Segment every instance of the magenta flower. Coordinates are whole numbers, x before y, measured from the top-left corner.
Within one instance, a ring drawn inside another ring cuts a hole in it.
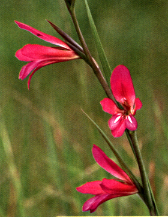
[[[49,47],[41,45],[33,44],[28,44],[16,52],[15,56],[20,60],[29,62],[29,63],[22,67],[22,68],[19,75],[19,79],[25,79],[31,72],[31,74],[28,81],[28,89],[30,85],[30,81],[34,73],[39,69],[47,65],[49,65],[55,63],[62,62],[79,58],[79,57],[66,43],[59,39],[53,36],[44,33],[32,27],[20,22],[16,21],[15,22],[20,28],[28,31],[35,35],[43,40],[53,44],[60,47]]]
[[[137,193],[138,191],[135,185],[126,173],[115,163],[109,158],[106,155],[98,146],[94,145],[93,146],[92,152],[95,160],[101,167],[111,174],[117,178],[118,179],[107,179],[105,178],[101,181],[96,181],[88,182],[85,184],[81,186],[76,188],[79,192],[86,194],[90,194],[95,195],[95,196],[86,201],[83,206],[83,211],[90,211],[90,213],[94,212],[100,204],[101,204],[108,200],[118,197],[131,195]]]
[[[136,114],[136,110],[140,109],[142,106],[142,104],[139,98],[136,98],[135,93],[134,87],[132,81],[129,70],[123,65],[118,65],[114,70],[111,76],[111,81],[110,79],[112,93],[117,101],[122,105],[123,109],[119,109],[115,103],[111,99],[107,98],[104,99],[100,102],[104,111],[112,115],[114,115],[110,119],[108,123],[111,130],[113,136],[116,137],[121,137],[124,132],[126,128],[132,131],[136,130],[137,128],[137,122],[134,116]]]

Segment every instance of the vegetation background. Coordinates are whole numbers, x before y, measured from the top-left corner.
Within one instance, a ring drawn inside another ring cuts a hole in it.
[[[107,124],[110,115],[103,112],[99,103],[106,95],[92,71],[82,60],[78,60],[50,65],[39,70],[33,77],[29,92],[27,88],[27,78],[23,82],[17,78],[21,68],[25,63],[17,60],[14,55],[16,51],[28,43],[51,46],[46,42],[42,41],[28,32],[18,28],[14,20],[22,22],[51,35],[59,36],[44,19],[47,19],[54,23],[79,42],[67,9],[63,0],[31,0],[27,1],[9,0],[2,0],[0,10],[1,17],[0,24],[0,152],[0,217],[37,217],[63,215],[79,216],[90,215],[149,215],[146,207],[137,195],[113,199],[101,205],[94,214],[82,213],[82,205],[92,195],[84,195],[76,191],[76,187],[81,185],[88,181],[99,180],[103,178],[111,178],[111,176],[96,164],[91,153],[92,145],[97,144],[110,157],[115,160],[114,156],[98,132],[81,111],[81,108],[92,117],[106,133],[119,151],[136,176],[139,177],[138,168],[125,135],[118,139],[113,138]],[[167,204],[168,198],[168,119],[168,32],[168,0],[89,0],[88,2],[100,36],[103,46],[112,69],[120,64],[126,65],[130,70],[137,96],[143,103],[143,107],[136,115],[139,124],[137,132],[142,153],[154,193],[161,215],[168,215],[168,208]],[[77,17],[83,34],[94,57],[98,60],[98,56],[88,22],[84,1],[76,0],[76,7]]]

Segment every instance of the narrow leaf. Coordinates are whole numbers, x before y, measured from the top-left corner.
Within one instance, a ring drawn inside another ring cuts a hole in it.
[[[133,181],[137,187],[139,191],[139,193],[140,195],[142,191],[142,187],[141,185],[134,175],[131,171],[127,166],[118,152],[111,141],[110,140],[100,127],[99,127],[89,115],[82,110],[82,111],[86,116],[94,125],[98,130],[99,132],[102,136],[108,145],[110,149],[111,149],[121,166],[124,171],[125,169],[125,171],[128,175]]]
[[[93,34],[94,39],[97,49],[103,70],[107,81],[108,81],[108,77],[109,79],[111,74],[111,69],[107,59],[102,45],[98,34],[97,29],[94,22],[89,6],[87,0],[84,0],[85,2],[87,13],[90,24],[91,30]]]

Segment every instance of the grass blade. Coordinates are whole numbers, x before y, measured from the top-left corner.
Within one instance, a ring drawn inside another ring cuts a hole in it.
[[[89,6],[87,0],[84,0],[85,2],[87,13],[90,24],[91,30],[93,34],[94,39],[97,49],[99,56],[100,61],[105,75],[107,81],[111,74],[111,69],[107,59],[101,42],[98,34],[97,29],[94,22]]]
[[[17,212],[18,212],[20,217],[24,217],[25,216],[25,212],[23,204],[23,192],[19,175],[19,173],[14,161],[14,157],[11,142],[5,124],[1,116],[0,129],[0,130],[2,141],[3,146],[5,154],[6,154],[6,159],[8,166],[9,171],[11,180],[15,189],[16,195],[17,205],[18,209]],[[2,213],[1,209],[0,212],[1,213]]]
[[[139,182],[134,175],[127,166],[118,152],[111,141],[109,139],[105,133],[103,131],[93,120],[89,115],[82,110],[82,111],[86,116],[94,125],[98,130],[99,132],[102,136],[108,145],[109,147],[112,151],[119,162],[121,166],[129,176],[134,182],[136,185],[140,193],[141,191],[142,193],[142,188]]]

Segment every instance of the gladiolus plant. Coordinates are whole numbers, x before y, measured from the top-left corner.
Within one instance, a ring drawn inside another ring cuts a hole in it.
[[[125,132],[132,151],[132,155],[136,160],[139,170],[140,178],[135,176],[129,167],[124,161],[124,156],[121,156],[109,139],[97,124],[87,115],[92,122],[103,137],[106,143],[118,161],[121,167],[120,167],[105,154],[98,146],[94,145],[92,151],[94,159],[102,168],[116,178],[108,179],[102,176],[102,181],[99,180],[88,182],[81,186],[76,188],[78,192],[85,194],[90,194],[94,196],[86,201],[83,206],[83,211],[95,212],[100,205],[108,200],[119,197],[132,195],[133,194],[138,194],[145,204],[149,211],[150,215],[158,215],[158,210],[151,186],[148,178],[139,146],[137,134],[136,132],[138,124],[135,118],[136,111],[142,108],[142,103],[140,99],[136,97],[132,80],[129,69],[123,65],[119,65],[115,67],[112,73],[97,32],[87,1],[85,1],[87,12],[94,41],[96,45],[99,57],[103,71],[92,55],[88,47],[80,28],[75,11],[75,0],[65,0],[66,5],[70,14],[81,45],[76,42],[67,34],[60,29],[54,24],[48,21],[51,25],[64,39],[63,41],[55,37],[42,32],[26,24],[16,21],[15,22],[20,28],[28,31],[43,40],[52,44],[54,46],[50,47],[36,44],[28,44],[17,51],[15,55],[19,60],[29,62],[20,70],[19,79],[24,79],[29,75],[28,84],[29,89],[31,79],[36,71],[45,66],[56,63],[72,60],[83,59],[90,67],[100,83],[106,96],[100,103],[104,112],[106,112],[112,115],[107,124],[111,131],[113,137],[121,137]],[[110,79],[110,89],[107,79]]]

